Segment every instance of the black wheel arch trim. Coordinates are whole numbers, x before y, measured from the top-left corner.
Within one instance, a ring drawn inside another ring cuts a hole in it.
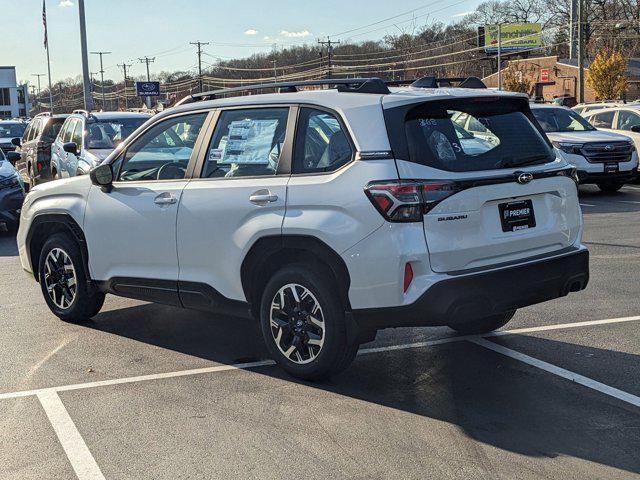
[[[88,251],[84,234],[82,229],[69,213],[42,213],[35,215],[29,227],[26,237],[25,243],[27,259],[32,270],[35,279],[38,280],[39,273],[38,270],[38,265],[34,265],[33,258],[32,244],[34,236],[43,225],[47,225],[56,224],[64,226],[66,230],[70,233],[80,246],[81,253],[86,266],[88,266]],[[87,280],[90,281],[88,267],[86,270]]]

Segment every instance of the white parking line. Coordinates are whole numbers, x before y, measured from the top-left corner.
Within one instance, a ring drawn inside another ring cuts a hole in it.
[[[55,390],[46,390],[36,394],[41,404],[79,480],[105,480],[105,478],[70,416],[64,405]]]
[[[269,360],[227,365],[220,365],[209,367],[129,377],[43,388],[39,389],[10,392],[0,394],[0,400],[35,395],[53,390],[57,392],[68,391],[139,382],[218,372],[249,369],[264,366],[274,365],[275,361]],[[481,336],[476,335],[458,336],[405,344],[366,348],[359,350],[358,355],[383,352],[419,348],[485,337],[499,336],[562,329],[584,327],[599,325],[620,323],[640,320],[640,316],[617,318],[567,323],[492,332]]]
[[[471,342],[501,354],[520,361],[548,372],[615,398],[640,408],[640,397],[628,393],[576,373],[543,361],[529,356],[482,338],[469,339],[470,343]]]

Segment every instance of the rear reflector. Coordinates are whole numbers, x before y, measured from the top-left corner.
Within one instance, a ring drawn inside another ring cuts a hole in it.
[[[450,181],[394,181],[370,182],[365,189],[365,193],[376,208],[386,220],[397,222],[417,222],[422,221],[422,216],[430,210],[441,201],[460,190],[455,183]]]
[[[405,265],[404,278],[403,286],[404,290],[402,290],[406,293],[413,279],[413,273],[412,268],[410,263],[406,263]]]
[[[41,162],[37,162],[37,170],[39,174],[42,171],[43,167],[43,163]]]

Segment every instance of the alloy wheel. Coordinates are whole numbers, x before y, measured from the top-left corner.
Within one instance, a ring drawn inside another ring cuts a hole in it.
[[[57,307],[63,309],[67,309],[74,301],[77,291],[77,282],[75,269],[69,255],[63,250],[59,248],[53,248],[48,254],[45,261],[45,265],[44,280],[47,292],[50,298]]]
[[[316,297],[305,287],[298,284],[292,283],[283,286],[275,293],[270,310],[270,322],[271,332],[278,348],[283,355],[292,362],[299,364],[305,364],[314,360],[320,353],[323,347],[325,338],[325,325],[323,311]]]

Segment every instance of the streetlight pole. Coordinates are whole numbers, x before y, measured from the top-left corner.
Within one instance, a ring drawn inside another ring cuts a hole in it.
[[[94,54],[99,55],[100,59],[100,64],[101,84],[102,107],[103,111],[105,108],[105,103],[104,80],[103,57],[103,55],[111,54],[111,52],[103,51],[100,51],[96,52],[91,52],[91,54]]]
[[[90,82],[89,68],[87,50],[87,41],[84,2],[84,0],[78,0],[80,29],[81,49],[82,62],[83,82],[84,109],[90,112],[93,108],[92,86]]]
[[[498,79],[498,89],[502,91],[502,40],[501,36],[502,32],[502,24],[498,22],[498,50],[497,57]]]

